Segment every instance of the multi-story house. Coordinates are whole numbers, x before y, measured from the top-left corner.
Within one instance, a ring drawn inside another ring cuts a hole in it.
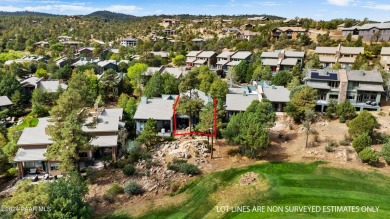
[[[185,56],[187,57],[186,62],[186,66],[189,70],[190,69],[193,67],[194,67],[194,63],[197,59],[197,55],[201,53],[203,51],[191,51]]]
[[[61,160],[48,160],[46,157],[47,148],[53,143],[48,131],[48,126],[52,124],[49,117],[44,118],[39,118],[38,126],[24,129],[17,143],[18,150],[14,158],[14,161],[18,168],[19,177],[22,178],[26,174],[31,173],[35,174],[40,173],[46,173],[50,175],[57,175],[61,174],[59,167],[61,164]],[[91,135],[90,143],[96,149],[93,151],[86,151],[80,152],[79,156],[86,161],[95,158],[100,158],[104,155],[110,155],[114,161],[116,160],[117,150],[119,140],[118,131],[125,126],[122,120],[123,108],[109,109],[102,109],[94,108],[89,111],[89,116],[85,124],[83,125],[82,130]]]
[[[381,73],[377,71],[372,71],[354,70],[348,71],[344,69],[340,69],[339,71],[332,71],[325,69],[321,70],[313,69],[309,69],[305,78],[304,77],[305,84],[318,90],[317,108],[323,113],[332,98],[340,102],[346,100],[350,101],[358,110],[362,111],[363,109],[380,110],[380,105],[381,95],[384,91]]]
[[[384,66],[385,70],[390,71],[390,47],[382,47],[381,53],[381,57],[380,61],[383,66]]]
[[[227,65],[225,65],[231,61],[231,57],[235,52],[226,51],[221,53],[217,56],[217,58],[216,69],[219,70],[227,71]]]
[[[336,46],[338,47],[316,47],[315,52],[319,57],[320,62],[323,66],[324,68],[327,67],[332,67],[335,63],[340,63],[342,69],[343,68],[350,68],[355,61],[356,57],[360,54],[364,54],[364,47],[344,47],[340,45]]]
[[[121,40],[120,45],[123,46],[127,47],[130,46],[136,46],[137,43],[137,39],[131,38],[125,38]]]
[[[342,31],[342,35],[344,36],[348,36],[346,35],[351,34],[353,36],[362,36],[363,40],[368,41],[389,41],[390,39],[390,23],[372,23],[368,24],[365,24],[361,26],[355,26],[347,28],[343,28]]]
[[[217,61],[217,53],[216,53],[213,51],[203,51],[196,56],[196,60],[194,63],[195,67],[199,67],[203,65],[206,65],[213,69],[215,68],[215,65]]]
[[[283,70],[287,70],[292,69],[295,65],[299,64],[302,67],[304,59],[305,53],[305,52],[294,51],[276,50],[273,52],[264,52],[261,54],[261,58],[263,66],[270,66],[271,70],[275,73],[280,71]]]
[[[297,39],[300,33],[301,35],[305,34],[308,34],[308,29],[303,28],[299,27],[278,27],[280,28],[276,28],[271,31],[271,35],[274,39],[278,40],[282,34],[286,34],[287,39]]]
[[[231,57],[231,61],[226,64],[228,70],[231,67],[237,66],[242,61],[250,62],[249,61],[252,54],[250,51],[236,51]]]

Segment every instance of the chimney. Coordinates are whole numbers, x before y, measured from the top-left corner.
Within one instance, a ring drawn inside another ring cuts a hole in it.
[[[247,94],[245,90],[242,94],[243,96],[247,96]]]
[[[149,99],[145,96],[141,97],[141,103],[143,104],[147,104],[148,100]]]

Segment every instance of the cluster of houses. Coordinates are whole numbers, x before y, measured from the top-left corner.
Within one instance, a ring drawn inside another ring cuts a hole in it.
[[[370,23],[360,26],[354,26],[346,28],[342,28],[342,36],[346,36],[350,34],[353,36],[358,37],[356,36],[361,36],[363,40],[370,41],[370,40],[375,41],[389,41],[390,39],[390,23]]]
[[[53,123],[49,117],[39,118],[38,126],[24,129],[17,143],[18,150],[14,158],[14,161],[18,168],[19,177],[22,178],[28,174],[46,173],[52,175],[60,175],[61,173],[59,169],[60,160],[49,160],[46,156],[47,149],[53,142],[49,134],[48,129]],[[82,159],[81,165],[85,165],[89,161],[95,158],[101,158],[105,156],[110,156],[112,160],[116,161],[118,143],[120,144],[120,137],[118,134],[119,130],[125,126],[122,120],[123,108],[106,109],[95,106],[94,109],[85,108],[88,112],[88,119],[81,129],[91,135],[90,143],[94,148],[94,150],[82,151],[79,155]]]

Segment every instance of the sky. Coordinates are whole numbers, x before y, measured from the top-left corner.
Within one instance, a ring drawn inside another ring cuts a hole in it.
[[[162,0],[158,1],[148,0],[113,0],[109,1],[105,0],[6,0],[0,0],[0,11],[32,11],[66,15],[84,15],[99,10],[105,10],[139,16],[166,14],[218,15],[225,14],[229,15],[250,14],[264,14],[275,15],[288,18],[301,17],[309,17],[318,20],[330,20],[334,18],[353,18],[361,20],[366,17],[371,20],[380,21],[390,21],[390,0],[371,0],[367,1],[361,0],[261,0],[199,0]]]

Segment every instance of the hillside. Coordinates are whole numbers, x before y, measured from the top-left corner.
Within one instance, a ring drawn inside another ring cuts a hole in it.
[[[36,12],[30,11],[22,11],[12,12],[0,11],[0,16],[44,16],[48,17],[53,16],[58,16],[60,15],[56,15],[47,13]]]
[[[105,19],[123,20],[127,20],[136,18],[136,16],[119,13],[112,12],[108,11],[97,11],[90,14],[84,16],[87,17],[95,17]]]

